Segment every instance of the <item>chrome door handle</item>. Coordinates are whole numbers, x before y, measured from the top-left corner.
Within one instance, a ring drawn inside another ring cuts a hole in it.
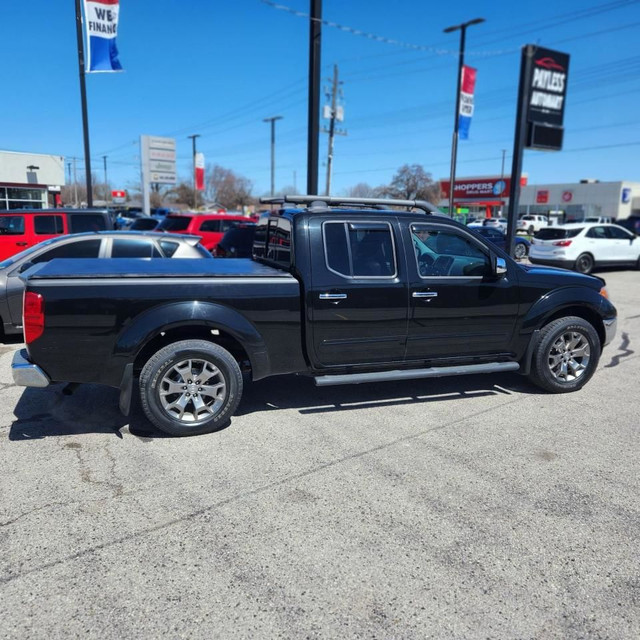
[[[415,291],[412,293],[412,297],[417,298],[433,298],[438,297],[438,293],[433,291],[423,292]]]
[[[324,300],[340,300],[345,299],[347,298],[347,294],[343,293],[322,293],[320,294],[319,295],[319,299]]]

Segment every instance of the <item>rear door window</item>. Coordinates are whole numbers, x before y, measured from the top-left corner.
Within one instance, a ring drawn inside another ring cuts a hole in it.
[[[206,220],[201,223],[199,230],[203,232],[222,232],[222,221],[218,220]]]
[[[395,249],[390,223],[362,222],[324,222],[323,227],[326,266],[332,271],[345,277],[362,278],[394,278],[397,273]]]
[[[55,235],[64,233],[63,220],[61,215],[38,215],[34,217],[34,232],[38,235]]]
[[[145,239],[119,239],[112,239],[112,243],[111,258],[158,258],[163,257],[153,242]]]
[[[168,217],[163,220],[159,225],[159,229],[168,231],[173,232],[186,230],[188,228],[191,221],[191,218],[187,216],[178,216],[174,217]]]

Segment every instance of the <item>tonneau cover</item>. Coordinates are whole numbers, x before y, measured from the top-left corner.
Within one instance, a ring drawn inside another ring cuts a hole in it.
[[[197,259],[166,258],[134,259],[122,258],[98,259],[56,259],[44,264],[38,264],[21,274],[24,280],[82,278],[160,278],[164,277],[179,278],[195,278],[199,277],[214,278],[241,278],[245,277],[258,278],[274,278],[293,279],[290,273],[247,259]]]

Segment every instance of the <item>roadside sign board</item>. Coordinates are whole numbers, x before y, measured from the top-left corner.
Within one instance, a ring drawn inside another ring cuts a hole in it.
[[[144,212],[148,215],[150,211],[150,184],[176,184],[177,180],[176,161],[176,142],[174,138],[170,138],[147,135],[142,135],[140,139],[141,157],[141,168]]]
[[[114,190],[111,192],[112,200],[112,204],[123,204],[126,202],[126,198],[127,194],[125,190]]]
[[[143,181],[146,176],[148,182],[166,184],[176,184],[176,139],[146,135],[141,136],[141,137],[141,149],[142,169]]]

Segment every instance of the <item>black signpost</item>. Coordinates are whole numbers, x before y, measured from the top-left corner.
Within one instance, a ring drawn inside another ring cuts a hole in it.
[[[532,45],[525,45],[522,50],[518,97],[518,106],[516,120],[509,200],[506,246],[509,253],[513,255],[519,201],[523,154],[525,148],[544,150],[561,150],[563,138],[563,126],[569,63],[569,55]]]

